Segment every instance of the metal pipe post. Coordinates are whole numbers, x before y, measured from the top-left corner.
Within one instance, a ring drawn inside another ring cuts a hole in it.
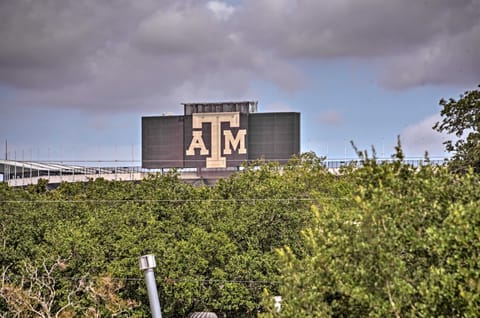
[[[155,256],[150,254],[146,255],[140,257],[139,261],[140,265],[140,270],[144,271],[145,280],[146,282],[152,318],[162,318],[161,309],[157,289],[153,268],[156,268]]]

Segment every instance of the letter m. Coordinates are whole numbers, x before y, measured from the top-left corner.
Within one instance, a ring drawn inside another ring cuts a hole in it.
[[[224,130],[223,135],[224,133],[225,141],[224,150],[224,154],[228,155],[232,154],[232,150],[236,151],[238,147],[238,154],[246,154],[247,152],[245,145],[246,129],[240,129],[237,134],[236,137],[233,136],[232,131],[228,130]]]

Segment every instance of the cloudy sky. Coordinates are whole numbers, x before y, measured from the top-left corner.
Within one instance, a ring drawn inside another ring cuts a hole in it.
[[[141,115],[182,114],[181,102],[236,100],[259,100],[259,111],[301,111],[302,151],[312,151],[330,158],[353,157],[350,139],[363,149],[375,146],[378,155],[390,156],[399,134],[408,157],[423,156],[425,149],[433,156],[443,156],[442,136],[432,131],[431,126],[440,119],[438,99],[454,97],[480,84],[480,0],[249,0],[227,1],[179,0],[0,0],[0,139],[8,141],[9,158],[29,160],[140,160]]]

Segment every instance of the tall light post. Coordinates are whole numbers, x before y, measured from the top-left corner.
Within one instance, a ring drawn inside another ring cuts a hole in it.
[[[161,310],[158,295],[154,272],[153,270],[156,266],[155,256],[150,254],[139,257],[139,262],[140,268],[144,273],[147,288],[152,318],[162,318]]]

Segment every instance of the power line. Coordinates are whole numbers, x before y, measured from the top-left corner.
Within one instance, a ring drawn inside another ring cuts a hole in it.
[[[224,199],[97,199],[53,200],[0,200],[0,203],[131,203],[175,203],[198,202],[251,202],[255,203],[256,201],[261,202],[268,202],[311,201],[320,201],[325,199],[330,200],[346,200],[351,199],[344,197],[323,197],[319,198],[246,198]]]
[[[271,285],[276,285],[280,283],[278,281],[256,280],[230,280],[208,279],[191,279],[181,278],[177,279],[166,277],[161,277],[156,279],[158,281],[163,281],[168,284],[175,283],[192,283],[215,284],[225,284],[229,283],[240,284]],[[54,279],[63,279],[73,281],[91,281],[103,279],[108,279],[118,281],[144,281],[144,278],[136,277],[121,277],[99,276],[84,276],[80,277],[70,276],[55,276]],[[9,275],[4,278],[8,281],[11,281],[16,278],[21,279],[24,281],[29,281],[29,279],[19,275]],[[50,278],[44,275],[36,276],[37,279],[46,278]]]

